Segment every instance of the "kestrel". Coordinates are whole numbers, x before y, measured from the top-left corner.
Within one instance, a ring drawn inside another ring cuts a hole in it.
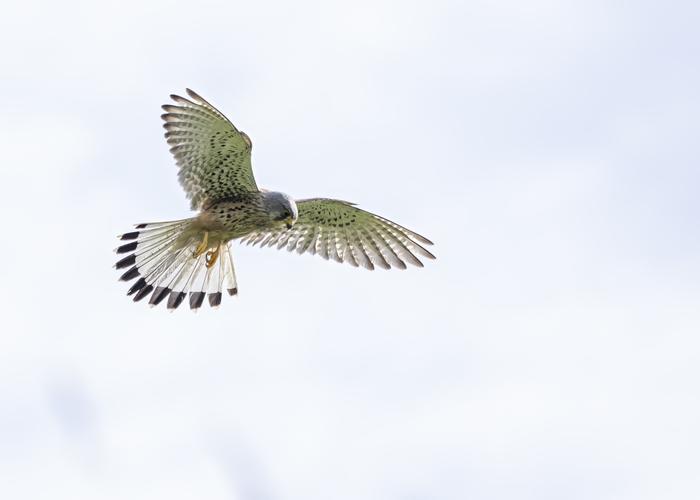
[[[221,304],[223,287],[232,297],[238,290],[229,242],[236,239],[249,244],[289,249],[298,253],[308,253],[372,270],[376,267],[405,269],[407,263],[423,268],[418,256],[436,258],[423,245],[433,245],[428,239],[389,220],[356,207],[354,203],[326,198],[295,200],[286,194],[258,188],[252,172],[251,159],[252,144],[248,136],[233,125],[223,114],[192,90],[186,89],[189,99],[175,95],[169,96],[176,104],[163,104],[165,136],[179,168],[179,180],[191,202],[191,208],[199,212],[196,217],[176,221],[137,224],[135,230],[118,236],[124,243],[115,250],[119,254],[128,254],[116,263],[116,269],[127,269],[119,279],[124,281],[137,280],[127,292],[136,302],[150,295],[149,304],[156,305],[167,299],[167,309],[176,309],[189,294],[190,309],[198,310],[206,297],[213,308]]]

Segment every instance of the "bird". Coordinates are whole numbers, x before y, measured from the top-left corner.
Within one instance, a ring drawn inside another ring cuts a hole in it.
[[[178,177],[193,210],[199,212],[196,216],[179,220],[136,224],[135,229],[118,236],[120,244],[115,250],[121,259],[114,266],[123,272],[119,280],[133,283],[126,293],[136,302],[150,296],[148,303],[153,307],[165,301],[167,309],[176,310],[189,295],[189,309],[200,310],[206,298],[210,306],[215,308],[221,304],[224,288],[230,297],[239,293],[230,245],[232,241],[318,255],[325,259],[368,269],[406,269],[407,263],[423,268],[420,258],[436,259],[425,247],[434,244],[423,236],[383,217],[358,208],[355,203],[329,198],[294,199],[286,194],[259,188],[254,177],[251,162],[252,143],[248,135],[238,129],[217,109],[194,91],[186,88],[187,98],[172,94],[173,103],[162,105],[165,137],[178,167]]]

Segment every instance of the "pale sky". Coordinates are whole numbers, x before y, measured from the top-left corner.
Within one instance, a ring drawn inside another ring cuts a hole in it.
[[[390,500],[693,499],[700,498],[700,235],[699,226],[700,6],[695,2],[528,1],[393,1],[299,2],[4,2],[0,22],[0,179],[4,188],[0,352],[0,499]],[[419,269],[367,272],[311,256],[233,245],[240,295],[215,310],[168,312],[132,302],[113,267],[116,236],[139,222],[187,217],[190,212],[160,127],[160,104],[191,86],[253,138],[253,164],[258,184],[299,198],[323,196],[351,200],[433,239],[438,259]]]

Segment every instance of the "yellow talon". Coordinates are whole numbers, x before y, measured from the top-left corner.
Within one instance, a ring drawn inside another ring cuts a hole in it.
[[[208,231],[205,231],[204,234],[203,238],[201,242],[196,248],[193,254],[193,257],[196,258],[203,254],[207,249],[208,247]]]
[[[211,268],[217,261],[219,255],[220,249],[220,245],[213,250],[208,251],[205,257],[205,264],[207,268]]]

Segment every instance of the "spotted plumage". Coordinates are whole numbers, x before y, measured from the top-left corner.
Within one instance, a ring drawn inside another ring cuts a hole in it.
[[[324,198],[294,200],[286,194],[258,189],[252,172],[251,161],[252,143],[247,135],[239,130],[219,111],[193,91],[187,89],[188,98],[172,95],[175,104],[163,105],[165,136],[179,168],[179,180],[191,202],[191,208],[199,212],[196,217],[176,221],[137,224],[136,230],[119,235],[121,244],[115,251],[121,256],[115,267],[123,272],[119,280],[128,281],[136,280],[126,293],[137,302],[149,296],[149,304],[154,306],[164,302],[169,310],[178,308],[186,299],[191,309],[198,310],[206,300],[212,308],[220,305],[225,288],[229,296],[239,293],[229,242],[236,239],[255,245],[283,248],[300,253],[308,253],[372,270],[376,267],[405,269],[407,264],[424,267],[418,257],[435,258],[425,247],[433,244],[428,239],[389,220],[358,208],[351,202]]]

